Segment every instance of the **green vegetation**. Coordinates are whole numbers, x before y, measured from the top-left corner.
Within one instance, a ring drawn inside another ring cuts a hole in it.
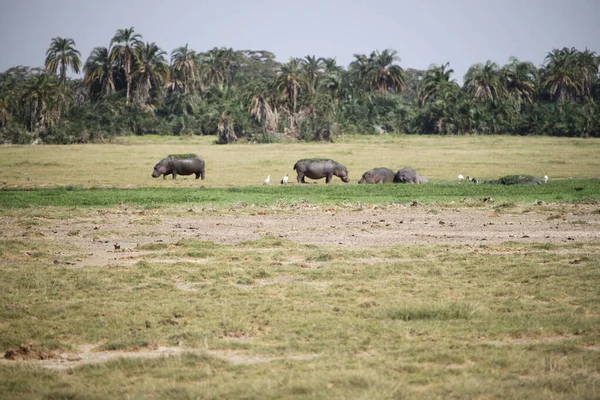
[[[492,198],[497,201],[512,201],[532,203],[536,201],[555,202],[600,202],[600,180],[578,180],[554,182],[548,185],[506,185],[440,184],[413,185],[403,184],[377,185],[330,185],[270,187],[208,188],[201,189],[181,188],[174,190],[170,188],[110,189],[88,189],[77,187],[68,187],[48,189],[0,189],[0,208],[46,207],[50,206],[69,207],[110,207],[121,204],[155,207],[175,204],[200,205],[230,205],[239,203],[261,205],[290,204],[306,201],[317,204],[328,203],[405,204],[413,201],[424,202],[459,202],[480,201],[485,198]],[[582,186],[585,190],[575,190]]]
[[[188,153],[186,154],[172,154],[167,157],[170,157],[178,159],[184,159],[197,158],[198,156],[199,155]]]
[[[298,161],[311,162],[320,162],[333,161],[332,159],[328,158],[319,157],[316,157],[312,158],[306,158]]]
[[[489,135],[495,134],[600,137],[600,58],[594,51],[571,48],[551,49],[541,67],[511,57],[503,67],[490,61],[475,64],[465,73],[462,88],[456,81],[448,63],[421,70],[400,66],[401,59],[394,49],[354,55],[355,60],[346,67],[338,65],[335,58],[308,55],[280,64],[272,52],[221,48],[198,52],[185,45],[172,50],[170,56],[154,42],[147,42],[132,28],[117,30],[108,47],[95,47],[83,64],[74,39],[57,37],[51,40],[44,69],[16,66],[0,74],[0,138],[4,143],[23,144],[35,142],[62,144],[106,141],[118,136],[155,134],[179,136],[217,135],[216,143],[296,141],[331,141],[347,134],[378,134],[393,133],[450,135],[463,134]],[[84,79],[68,79],[65,72],[69,69],[76,73],[83,69]]]
[[[497,183],[505,185],[528,184],[534,184],[541,183],[539,180],[531,175],[522,174],[520,175],[511,175],[502,177],[498,180],[492,183]]]
[[[0,146],[0,305],[0,354],[26,352],[30,361],[0,359],[0,398],[45,398],[214,398],[513,398],[546,399],[599,398],[600,368],[599,264],[600,189],[597,139],[494,136],[344,136],[334,144],[300,142],[217,146],[210,137],[129,137],[112,144],[53,146]],[[354,181],[300,185],[294,182],[292,164],[308,154],[319,154],[346,164]],[[186,154],[192,150],[207,160],[207,179],[151,179],[152,166],[167,154]],[[375,166],[413,167],[431,180],[428,184],[357,185],[356,177]],[[459,183],[457,173],[486,179],[523,173],[551,179],[542,185],[507,185]],[[265,175],[280,176],[290,173],[290,185],[261,185]],[[136,102],[135,89],[128,101]]]
[[[102,363],[56,370],[24,365],[0,364],[0,391],[7,397],[86,398],[129,397],[144,398],[206,398],[405,397],[409,398],[470,397],[557,399],[597,397],[600,368],[597,284],[600,278],[597,266],[598,244],[567,244],[542,248],[515,243],[479,246],[382,246],[340,249],[333,246],[301,245],[267,235],[258,240],[223,246],[206,241],[186,240],[167,246],[145,246],[136,263],[70,268],[54,254],[73,251],[55,244],[51,250],[24,240],[1,240],[2,262],[0,286],[0,348],[11,349],[29,341],[46,350],[72,351],[78,344],[96,343],[98,351],[133,351],[141,355],[159,346],[186,347],[181,356],[158,359],[115,358]],[[24,249],[36,250],[40,255],[23,253]],[[200,258],[193,255],[204,248]]]
[[[351,182],[345,185],[337,177],[331,181],[334,186],[353,186],[363,173],[376,167],[388,167],[395,171],[405,167],[412,167],[434,184],[458,185],[457,175],[476,177],[480,182],[514,174],[530,174],[541,180],[544,175],[549,175],[549,185],[569,180],[600,178],[600,140],[594,139],[541,137],[489,136],[366,136],[362,135],[343,138],[335,143],[273,143],[258,145],[249,143],[226,146],[215,145],[209,136],[187,138],[154,136],[119,138],[117,143],[109,144],[58,146],[0,146],[0,189],[36,188],[146,188],[150,187],[175,189],[188,188],[238,188],[262,184],[267,174],[272,176],[271,188],[279,185],[279,179],[288,173],[292,187],[296,185],[296,174],[293,168],[295,162],[312,155],[335,160],[347,167]],[[201,181],[191,176],[178,176],[177,180],[152,179],[151,175],[154,165],[169,154],[182,154],[196,153],[206,161],[206,179]],[[410,186],[401,190],[428,190]],[[325,181],[309,181],[320,187]],[[580,195],[588,193],[586,188]],[[313,187],[305,184],[304,189]]]

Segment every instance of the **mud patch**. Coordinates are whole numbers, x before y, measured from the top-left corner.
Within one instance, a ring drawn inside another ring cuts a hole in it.
[[[247,365],[272,362],[278,360],[294,360],[298,361],[309,360],[319,357],[319,354],[301,354],[281,356],[269,356],[251,355],[236,351],[229,351],[202,349],[194,349],[178,347],[158,347],[154,349],[135,351],[95,351],[96,345],[82,345],[76,347],[76,351],[67,353],[51,352],[41,352],[48,358],[39,358],[40,352],[30,345],[25,345],[18,348],[15,354],[25,353],[28,357],[14,356],[17,358],[7,358],[0,360],[0,364],[9,365],[31,365],[56,370],[66,370],[86,365],[105,363],[123,358],[134,359],[152,359],[168,357],[182,356],[186,354],[207,355],[224,360],[234,365]]]
[[[60,354],[56,352],[36,348],[31,342],[26,344],[22,344],[16,349],[7,351],[4,355],[4,358],[7,360],[19,361],[36,360],[49,360],[53,359],[60,358]]]

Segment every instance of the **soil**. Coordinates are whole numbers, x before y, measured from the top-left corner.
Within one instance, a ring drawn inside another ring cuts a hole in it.
[[[225,360],[235,365],[244,364],[256,364],[269,362],[282,359],[291,360],[309,360],[319,356],[315,354],[301,354],[284,357],[270,357],[244,354],[238,351],[232,351],[200,349],[193,349],[178,347],[164,347],[146,348],[135,351],[98,351],[95,345],[88,344],[76,346],[72,351],[62,352],[55,351],[51,352],[39,350],[29,344],[7,352],[4,360],[0,360],[0,364],[12,365],[11,361],[25,361],[29,364],[56,370],[65,370],[75,368],[83,365],[104,363],[121,358],[150,359],[188,354],[207,355]],[[16,353],[20,354],[23,352],[27,354],[23,357],[10,358]],[[41,353],[49,356],[38,357]]]
[[[508,210],[488,200],[479,204],[444,207],[414,203],[405,205],[373,206],[351,204],[332,206],[316,206],[308,203],[268,207],[251,206],[240,204],[225,210],[199,206],[189,208],[151,209],[123,206],[111,209],[90,209],[87,215],[65,219],[45,219],[37,216],[38,224],[23,227],[17,218],[5,217],[0,218],[0,238],[25,238],[59,246],[54,263],[72,267],[121,265],[138,262],[151,252],[140,250],[138,246],[156,243],[175,243],[183,239],[204,240],[222,244],[233,244],[270,235],[297,243],[344,248],[370,248],[374,246],[421,245],[478,246],[512,242],[525,243],[600,243],[600,207],[593,204],[538,204],[517,206]],[[42,351],[30,345],[25,345],[6,353],[4,362],[11,360],[32,360],[52,368],[69,368],[83,363],[100,362],[120,357],[157,357],[199,351],[179,348],[161,348],[132,352],[94,352],[91,345],[78,348],[76,352],[61,354]],[[240,354],[212,352],[217,356],[238,363],[269,362],[271,358],[250,357]],[[316,355],[297,355],[301,359]],[[190,286],[181,290],[194,290]],[[209,350],[201,350],[205,353],[212,354]]]
[[[443,208],[430,205],[353,206],[318,206],[305,204],[289,207],[255,207],[243,205],[229,210],[216,210],[202,207],[172,210],[121,207],[107,210],[90,210],[87,216],[53,221],[48,225],[37,227],[14,227],[16,221],[5,218],[0,221],[2,237],[26,237],[81,249],[78,258],[68,263],[74,267],[135,263],[149,252],[139,250],[139,246],[155,243],[175,243],[183,239],[198,239],[223,244],[233,244],[270,235],[297,243],[354,248],[370,248],[374,246],[413,245],[455,245],[474,246],[498,244],[506,242],[558,244],[596,242],[600,241],[600,214],[598,205],[569,205],[542,204],[523,209],[496,211],[491,203],[488,207]]]
[[[61,356],[56,352],[36,348],[31,342],[26,344],[22,344],[16,349],[7,351],[4,355],[5,360],[16,360],[20,361],[33,360],[48,360],[58,358]]]

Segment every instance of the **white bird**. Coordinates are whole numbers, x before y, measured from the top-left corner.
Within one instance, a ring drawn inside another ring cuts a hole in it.
[[[288,182],[288,174],[287,174],[282,178],[281,183],[282,184],[287,184]]]
[[[465,179],[463,175],[461,174],[458,175],[458,180],[461,181],[463,181]]]
[[[266,179],[263,181],[263,185],[268,185],[270,183],[271,177],[269,174]]]
[[[544,183],[547,183],[549,178],[548,177],[547,175],[544,175]]]

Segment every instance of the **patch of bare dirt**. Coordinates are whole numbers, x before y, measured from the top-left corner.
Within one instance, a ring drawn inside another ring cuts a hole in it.
[[[309,360],[318,357],[318,354],[303,354],[280,356],[268,356],[252,355],[237,351],[229,351],[202,349],[194,349],[178,347],[159,347],[152,349],[145,349],[137,351],[95,351],[95,345],[79,345],[74,352],[52,352],[53,356],[48,358],[37,358],[33,357],[23,358],[4,358],[0,363],[7,365],[14,365],[14,361],[18,361],[22,364],[33,365],[56,370],[64,370],[92,364],[99,364],[123,358],[136,359],[152,359],[166,357],[180,356],[187,354],[207,355],[227,361],[235,365],[266,363],[277,360]],[[33,354],[31,349],[26,345],[28,354]]]
[[[60,358],[60,355],[56,352],[47,350],[39,349],[31,343],[22,344],[16,349],[7,351],[4,355],[4,359],[9,360],[17,361],[36,360],[50,360]]]
[[[375,246],[412,245],[452,245],[477,246],[509,242],[562,244],[571,243],[596,243],[600,241],[600,216],[595,205],[565,205],[560,217],[556,218],[556,205],[535,207],[535,212],[498,212],[492,208],[480,207],[442,208],[431,205],[351,206],[317,206],[308,204],[304,208],[297,205],[286,207],[257,207],[245,205],[218,213],[210,210],[151,210],[123,207],[106,210],[90,210],[90,216],[57,220],[39,227],[24,229],[16,224],[16,219],[8,218],[0,220],[0,236],[16,238],[28,232],[28,239],[73,247],[81,250],[71,255],[75,257],[65,264],[58,260],[54,264],[70,267],[124,265],[133,264],[157,252],[141,250],[139,246],[151,244],[169,246],[183,239],[194,239],[224,244],[234,244],[271,235],[297,243],[365,249]]]

